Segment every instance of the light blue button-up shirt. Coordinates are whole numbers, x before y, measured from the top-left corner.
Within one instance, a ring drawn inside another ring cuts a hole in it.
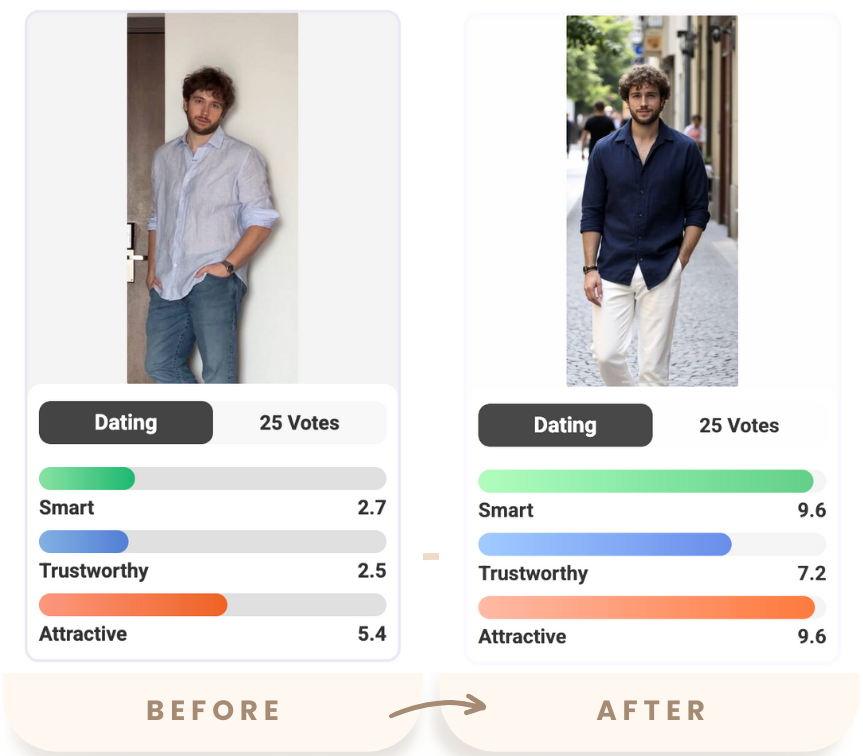
[[[156,290],[163,299],[176,300],[185,297],[206,276],[196,279],[195,274],[205,265],[221,262],[229,255],[247,229],[252,226],[271,228],[279,216],[272,203],[263,156],[253,147],[227,135],[220,125],[208,141],[193,154],[184,135],[165,144],[155,152],[151,173],[153,204],[147,229],[156,231],[156,276],[163,288]],[[247,263],[237,269],[236,274],[247,285]]]

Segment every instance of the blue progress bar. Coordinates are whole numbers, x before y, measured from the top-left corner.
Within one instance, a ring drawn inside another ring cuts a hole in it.
[[[51,530],[43,533],[39,539],[40,546],[44,552],[51,553],[122,553],[128,547],[129,539],[124,531],[114,530]]]
[[[730,537],[722,533],[486,533],[479,540],[480,551],[486,556],[724,556],[730,551],[732,544]]]

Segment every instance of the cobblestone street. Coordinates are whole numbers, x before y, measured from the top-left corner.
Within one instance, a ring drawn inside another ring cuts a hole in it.
[[[674,334],[670,375],[670,386],[736,386],[738,379],[738,350],[737,243],[726,235],[725,227],[710,221],[683,275],[678,314]],[[583,292],[583,247],[579,230],[581,193],[587,164],[574,148],[568,162],[567,274],[568,280],[567,384],[571,386],[603,386],[591,352],[591,307]],[[637,374],[637,333],[630,349],[629,363],[633,374]]]

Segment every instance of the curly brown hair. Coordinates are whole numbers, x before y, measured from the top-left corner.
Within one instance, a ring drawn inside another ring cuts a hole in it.
[[[633,86],[637,89],[645,85],[651,84],[656,86],[659,90],[660,99],[664,101],[670,97],[670,84],[668,78],[661,70],[649,65],[636,65],[627,71],[619,80],[619,95],[623,101],[628,101],[630,90]]]
[[[183,98],[187,103],[194,92],[201,90],[209,93],[216,99],[221,100],[224,107],[223,115],[229,111],[235,102],[235,93],[232,79],[222,69],[213,67],[203,67],[185,76],[183,84]]]

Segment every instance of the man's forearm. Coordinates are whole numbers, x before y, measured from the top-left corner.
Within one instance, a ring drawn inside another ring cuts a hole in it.
[[[148,233],[148,254],[147,258],[148,266],[148,273],[155,274],[156,262],[155,258],[156,256],[156,231],[151,229]]]
[[[230,254],[228,255],[227,259],[234,267],[238,268],[247,262],[250,257],[254,254],[267,238],[270,235],[271,229],[261,226],[251,226],[246,231]]]
[[[590,267],[596,265],[601,236],[600,232],[594,231],[585,231],[582,235],[584,252],[585,266]]]
[[[679,251],[679,255],[684,261],[688,261],[700,239],[703,232],[702,228],[698,226],[685,226],[684,237]]]

